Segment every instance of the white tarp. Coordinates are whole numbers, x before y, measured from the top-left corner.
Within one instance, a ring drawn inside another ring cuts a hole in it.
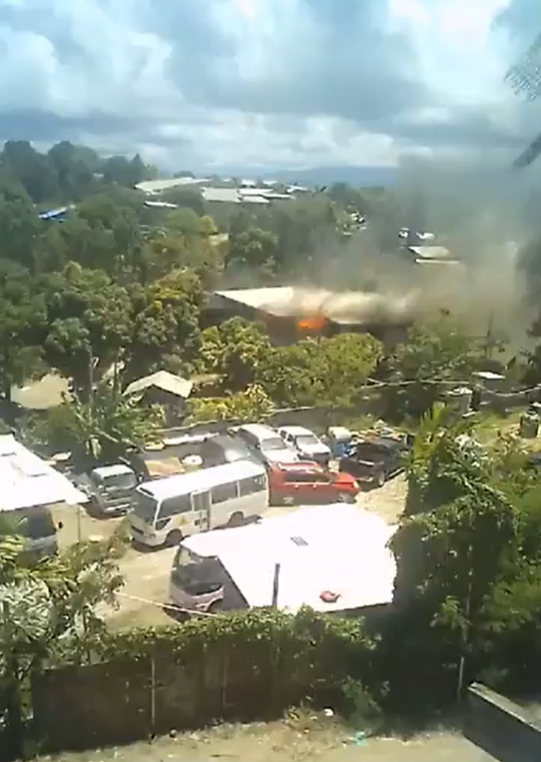
[[[0,435],[0,511],[11,511],[23,508],[60,503],[75,505],[87,502],[88,498],[70,482],[67,478],[21,444],[11,435]]]
[[[218,557],[250,607],[271,606],[275,565],[280,564],[278,606],[293,612],[305,604],[318,611],[340,611],[392,603],[397,563],[387,545],[396,528],[389,526],[377,515],[356,506],[340,504],[300,508],[290,514],[266,518],[256,524],[194,535],[183,541],[182,545],[198,555]],[[326,591],[333,591],[338,597],[335,603],[324,602],[320,595]]]

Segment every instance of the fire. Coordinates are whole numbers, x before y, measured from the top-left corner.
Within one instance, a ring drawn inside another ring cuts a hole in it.
[[[298,329],[302,331],[315,332],[320,332],[325,326],[327,322],[327,318],[323,315],[319,314],[320,315],[316,315],[308,317],[304,317],[298,320]]]

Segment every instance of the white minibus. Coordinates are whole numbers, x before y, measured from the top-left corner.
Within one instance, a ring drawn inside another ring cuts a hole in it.
[[[219,527],[240,525],[247,519],[260,516],[268,507],[269,495],[266,468],[261,464],[248,459],[227,464],[173,476],[141,484],[136,490],[133,508],[129,515],[133,540],[137,543],[152,547],[177,545],[185,536]]]

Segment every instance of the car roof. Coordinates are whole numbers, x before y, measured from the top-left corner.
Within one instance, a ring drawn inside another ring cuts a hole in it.
[[[324,467],[317,463],[312,461],[296,461],[298,462],[286,463],[274,463],[271,468],[273,468],[279,471],[291,472],[310,473],[312,472],[319,473],[325,472]]]
[[[208,444],[215,444],[223,448],[237,448],[247,452],[249,452],[249,448],[241,437],[230,434],[219,434],[207,439],[202,447],[208,446]]]
[[[261,439],[266,438],[275,437],[279,436],[277,431],[270,426],[263,424],[244,424],[238,427],[237,431],[245,431],[252,434],[256,437]]]
[[[374,437],[364,438],[360,440],[355,444],[360,445],[365,444],[379,446],[388,449],[405,448],[405,443],[397,439],[390,437],[386,437],[383,436],[379,437]]]
[[[279,431],[294,435],[295,436],[299,436],[306,435],[315,436],[312,431],[307,428],[301,426],[295,425],[286,425],[280,427]]]
[[[92,473],[102,478],[124,475],[133,474],[133,470],[128,466],[124,464],[115,464],[106,466],[97,467],[93,469]]]

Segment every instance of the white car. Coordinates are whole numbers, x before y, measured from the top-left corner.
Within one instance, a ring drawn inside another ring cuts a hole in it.
[[[321,465],[328,466],[331,456],[331,449],[326,445],[310,430],[301,426],[293,425],[280,427],[278,432],[284,441],[290,446],[296,449],[302,459],[310,460],[320,463]]]
[[[267,425],[261,424],[244,424],[234,429],[236,435],[240,437],[247,444],[257,457],[266,462],[285,464],[295,462],[300,459],[297,451],[286,443],[275,429]]]

